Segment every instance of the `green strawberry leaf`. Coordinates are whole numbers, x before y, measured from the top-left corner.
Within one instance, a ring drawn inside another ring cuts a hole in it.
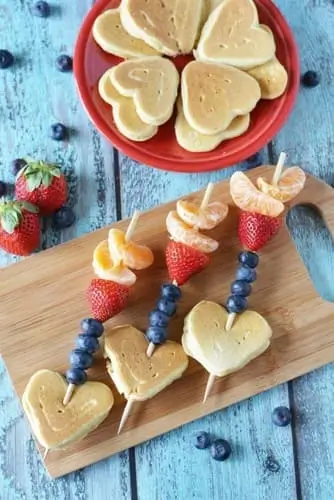
[[[38,171],[30,174],[27,169],[26,173],[25,174],[29,191],[31,192],[41,186],[43,178],[43,172]]]
[[[21,208],[31,213],[35,213],[35,214],[39,213],[39,208],[36,206],[26,201],[20,201],[19,204]],[[21,214],[21,211],[20,212]]]
[[[21,213],[19,216],[16,211],[15,211],[10,208],[7,208],[3,213],[1,217],[1,225],[4,230],[5,231],[10,234],[14,233],[15,229],[20,225],[21,219]]]
[[[27,182],[28,190],[33,191],[38,188],[42,185],[46,187],[51,185],[54,177],[61,177],[61,170],[59,166],[55,164],[49,164],[42,161],[38,161],[30,160],[24,170],[19,173],[19,177],[23,173]]]

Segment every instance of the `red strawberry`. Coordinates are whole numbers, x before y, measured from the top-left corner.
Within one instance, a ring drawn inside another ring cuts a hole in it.
[[[29,255],[38,248],[40,240],[40,223],[38,213],[38,208],[25,201],[8,201],[0,204],[0,247],[7,252],[13,254],[21,256],[25,256]]]
[[[205,268],[210,262],[208,255],[201,252],[181,243],[173,241],[170,241],[167,246],[166,251],[166,262],[169,273],[170,279],[176,281],[179,286],[180,286],[187,282],[191,277]]]
[[[282,225],[282,217],[272,217],[252,212],[248,212],[242,211],[240,214],[239,225],[238,230],[239,238],[244,247],[253,251],[257,251],[263,247],[271,238],[277,234]]]
[[[101,322],[104,322],[116,315],[124,308],[129,294],[129,287],[108,280],[98,279],[93,279],[90,284],[87,294],[88,301],[89,301],[94,318]]]
[[[42,214],[49,214],[58,210],[64,205],[67,199],[67,182],[58,165],[50,164],[40,161],[28,161],[26,165],[20,170],[16,180],[15,190],[17,199],[21,200],[25,200],[38,206]]]

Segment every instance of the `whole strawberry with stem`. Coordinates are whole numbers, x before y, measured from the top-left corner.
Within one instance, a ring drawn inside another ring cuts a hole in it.
[[[241,211],[239,220],[238,233],[240,241],[245,248],[256,252],[265,246],[279,231],[282,225],[283,221],[282,217],[272,217],[252,212]]]
[[[41,213],[46,215],[54,212],[58,210],[66,203],[67,197],[67,183],[64,175],[58,165],[54,164],[50,164],[40,161],[27,160],[27,163],[19,172],[16,179],[15,190],[17,200],[25,200],[38,206]]]
[[[22,256],[28,256],[39,247],[40,239],[40,222],[38,213],[39,211],[37,207],[25,201],[5,201],[0,204],[0,248],[11,254]]]
[[[194,275],[200,272],[210,263],[210,259],[207,255],[180,242],[170,241],[167,246],[165,254],[166,256],[166,263],[170,279],[175,282],[180,286],[186,283]]]

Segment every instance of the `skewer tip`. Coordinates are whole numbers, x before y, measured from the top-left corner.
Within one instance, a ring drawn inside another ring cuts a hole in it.
[[[225,327],[225,329],[227,332],[230,331],[232,327],[236,317],[236,313],[229,313]]]
[[[203,404],[205,404],[209,395],[210,395],[213,385],[215,381],[215,375],[211,374],[210,375],[208,379],[204,395],[203,400]]]
[[[43,460],[45,461],[50,450],[47,448],[45,448],[45,450],[43,454]]]
[[[146,353],[148,358],[151,358],[155,350],[155,344],[154,344],[151,342],[150,342],[147,349]]]
[[[119,426],[117,434],[118,436],[122,431],[131,412],[134,402],[133,400],[128,400],[124,409]]]
[[[67,390],[65,396],[63,400],[63,405],[66,406],[70,401],[73,395],[76,386],[73,384],[69,384],[67,388]]]

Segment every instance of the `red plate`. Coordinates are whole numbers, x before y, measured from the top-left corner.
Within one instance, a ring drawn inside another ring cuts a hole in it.
[[[118,57],[105,53],[95,42],[91,34],[92,26],[96,18],[105,10],[117,7],[121,0],[99,0],[89,12],[81,28],[75,48],[74,61],[74,72],[80,96],[86,111],[97,128],[115,147],[139,162],[170,171],[187,172],[202,172],[227,167],[242,161],[254,154],[268,143],[277,133],[286,121],[293,108],[298,92],[300,76],[298,50],[292,33],[284,17],[271,0],[255,0],[258,10],[261,23],[268,25],[274,33],[277,47],[277,56],[287,70],[289,77],[288,89],[282,97],[272,101],[261,101],[251,115],[251,125],[247,132],[240,137],[224,142],[213,151],[205,153],[191,153],[184,150],[177,143],[174,132],[174,120],[172,119],[162,127],[154,138],[143,143],[137,143],[129,140],[119,133],[113,121],[111,107],[100,98],[97,88],[99,79],[106,70],[121,61]],[[180,56],[173,60],[180,71],[191,57]]]

